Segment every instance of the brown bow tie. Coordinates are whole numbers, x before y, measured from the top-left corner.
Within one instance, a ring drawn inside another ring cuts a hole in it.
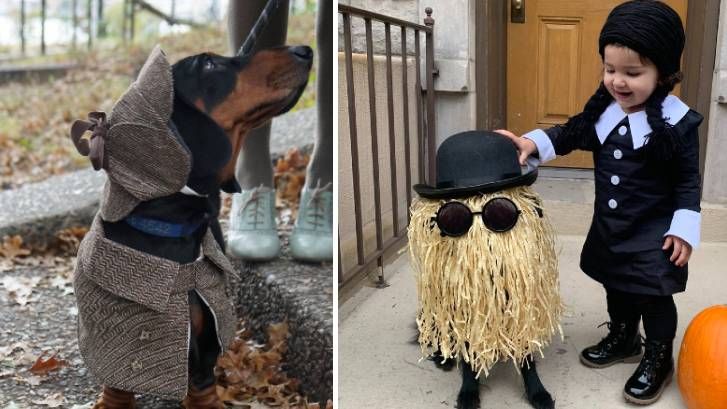
[[[94,112],[88,114],[89,121],[77,120],[72,124],[71,133],[71,138],[78,152],[84,156],[88,156],[95,170],[105,169],[106,164],[104,160],[104,140],[107,134],[109,127],[105,112]],[[93,131],[89,139],[83,139],[82,137],[85,131]]]

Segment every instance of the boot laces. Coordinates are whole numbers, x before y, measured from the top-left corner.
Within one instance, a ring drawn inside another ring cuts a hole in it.
[[[248,218],[253,228],[257,228],[259,224],[263,224],[265,221],[264,216],[265,212],[260,203],[261,196],[261,191],[266,188],[261,184],[260,186],[253,188],[249,196],[242,201],[239,211],[240,216],[244,217],[245,212],[247,209]]]
[[[644,355],[637,370],[647,375],[649,379],[655,378],[657,369],[660,369],[664,362],[666,347],[667,346],[657,343],[646,341],[642,338],[642,344],[645,348]]]
[[[313,226],[316,229],[324,227],[325,217],[326,214],[325,203],[321,194],[322,193],[331,189],[333,183],[329,182],[321,188],[320,183],[320,178],[317,182],[316,186],[312,191],[309,199],[305,206],[307,210],[304,216],[309,224]]]
[[[616,345],[625,340],[626,330],[625,323],[617,324],[608,321],[601,324],[596,328],[599,328],[606,325],[609,332],[601,341],[597,344],[599,348],[604,348],[609,350]]]

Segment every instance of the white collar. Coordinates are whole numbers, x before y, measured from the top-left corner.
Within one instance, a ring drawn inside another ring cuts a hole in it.
[[[203,195],[198,193],[189,187],[185,185],[180,191],[180,193],[187,195],[194,196],[203,197],[207,197],[207,195]]]
[[[603,113],[595,125],[596,133],[601,144],[603,144],[608,135],[612,132],[616,125],[622,121],[624,117],[628,117],[628,122],[630,127],[633,145],[633,149],[639,149],[645,144],[647,135],[651,133],[652,129],[648,123],[645,111],[640,111],[628,114],[624,112],[618,103],[614,101],[609,106]],[[690,108],[677,97],[673,95],[668,95],[662,104],[662,110],[665,120],[671,125],[675,125],[686,115]]]

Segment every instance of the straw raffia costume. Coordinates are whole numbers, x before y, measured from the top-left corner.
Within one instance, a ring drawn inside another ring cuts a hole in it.
[[[559,320],[562,310],[559,289],[553,230],[544,215],[541,202],[530,186],[537,176],[537,171],[521,174],[514,145],[503,136],[490,132],[473,131],[453,135],[443,142],[437,153],[437,186],[417,185],[413,187],[421,197],[412,205],[409,231],[410,255],[416,274],[419,305],[417,322],[420,333],[419,341],[425,356],[440,350],[443,359],[460,358],[472,365],[474,372],[487,374],[495,362],[510,359],[519,367],[528,355],[541,351],[555,332],[560,332]],[[474,217],[468,231],[459,237],[447,236],[433,219],[445,203],[462,202],[473,212],[480,212],[489,201],[498,198],[509,199],[520,212],[514,225],[508,231],[496,232],[483,225],[483,217]]]
[[[106,238],[102,221],[112,222],[122,220],[141,202],[173,194],[185,186],[191,167],[191,155],[177,132],[168,126],[172,109],[173,93],[171,68],[160,48],[156,48],[151,54],[136,80],[116,104],[107,122],[102,115],[95,115],[87,126],[94,131],[89,150],[95,167],[104,169],[108,175],[101,203],[101,208],[80,247],[74,278],[74,286],[79,312],[79,348],[91,373],[107,386],[126,391],[151,394],[171,399],[183,399],[188,390],[189,316],[188,291],[196,290],[214,315],[217,335],[222,349],[232,340],[236,323],[236,315],[225,291],[225,274],[236,274],[209,230],[203,238],[199,260],[185,264],[180,264],[127,247]]]

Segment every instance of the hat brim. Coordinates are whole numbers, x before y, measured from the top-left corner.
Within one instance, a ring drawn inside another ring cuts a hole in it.
[[[519,186],[528,186],[533,184],[537,178],[537,168],[528,173],[515,177],[479,185],[461,187],[443,188],[438,188],[424,184],[417,184],[412,187],[421,197],[432,199],[463,197],[470,196],[479,193],[489,193]]]

